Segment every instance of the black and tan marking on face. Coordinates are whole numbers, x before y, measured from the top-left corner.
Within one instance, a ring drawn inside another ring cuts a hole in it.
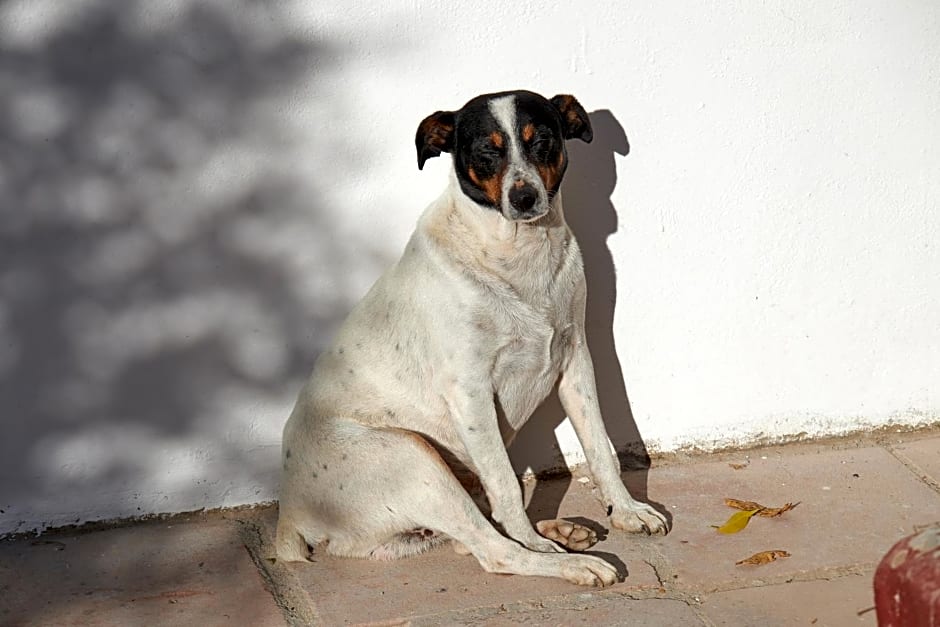
[[[560,177],[551,176],[550,172],[559,163],[564,164],[564,148],[558,116],[543,98],[525,93],[513,93],[492,98],[487,102],[489,112],[507,138],[506,165],[500,184],[500,209],[506,218],[513,220],[528,220],[540,217],[548,211],[550,198],[557,190]],[[547,180],[542,175],[543,171],[549,175]]]
[[[528,90],[483,95],[473,99],[456,113],[438,112],[423,121],[416,138],[420,168],[426,158],[435,156],[443,150],[453,152],[455,172],[462,191],[479,204],[500,211],[507,219],[528,221],[536,219],[548,212],[552,198],[559,189],[567,164],[565,139],[574,137],[591,141],[590,125],[587,115],[572,96],[557,96],[550,101]],[[446,142],[441,140],[441,127],[436,118],[447,124]]]
[[[567,166],[567,154],[565,148],[565,139],[559,113],[550,102],[539,96],[525,93],[516,96],[516,126],[522,154],[526,162],[533,166],[550,199],[557,192]]]
[[[509,164],[510,137],[493,116],[489,108],[490,97],[482,96],[469,101],[458,113],[455,137],[454,164],[458,180],[464,193],[478,203],[498,210],[502,201],[502,182]]]

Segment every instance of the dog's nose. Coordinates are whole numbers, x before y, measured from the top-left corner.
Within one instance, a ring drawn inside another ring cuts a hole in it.
[[[531,210],[538,199],[538,195],[535,189],[530,185],[523,185],[521,186],[514,186],[509,192],[508,198],[511,205],[518,211],[523,212],[527,212]]]

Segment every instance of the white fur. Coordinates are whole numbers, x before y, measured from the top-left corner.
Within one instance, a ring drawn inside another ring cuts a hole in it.
[[[579,584],[607,585],[617,580],[614,567],[597,557],[570,554],[536,532],[525,514],[521,491],[505,447],[559,380],[560,398],[573,423],[598,487],[612,509],[611,524],[631,531],[666,532],[663,515],[632,499],[621,481],[598,408],[593,369],[584,334],[585,282],[579,248],[564,219],[560,194],[556,195],[542,218],[526,223],[508,221],[502,213],[482,208],[465,196],[453,176],[446,192],[425,211],[400,260],[383,275],[347,318],[331,350],[321,355],[284,429],[284,468],[277,537],[277,557],[287,561],[307,559],[307,546],[322,543],[335,555],[386,557],[414,553],[423,548],[420,529],[435,531],[427,547],[444,535],[460,542],[489,571],[565,578]],[[455,478],[439,451],[477,474],[504,535],[496,530]],[[497,102],[492,109],[508,125],[507,105]]]

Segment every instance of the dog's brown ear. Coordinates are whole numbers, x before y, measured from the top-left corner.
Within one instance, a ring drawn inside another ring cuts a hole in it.
[[[437,111],[423,120],[419,125],[415,140],[417,151],[417,157],[419,170],[423,169],[423,166],[427,159],[439,156],[443,152],[450,152],[453,147],[453,140],[455,124],[455,113],[448,111]]]
[[[588,115],[576,98],[570,95],[557,95],[551,99],[551,103],[561,114],[565,139],[577,138],[589,143],[593,140],[593,132]]]

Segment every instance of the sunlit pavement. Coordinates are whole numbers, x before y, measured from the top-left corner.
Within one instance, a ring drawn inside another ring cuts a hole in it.
[[[669,514],[673,530],[665,537],[637,537],[610,529],[591,480],[580,475],[525,485],[532,520],[563,517],[595,527],[603,538],[591,551],[615,563],[625,576],[623,581],[607,589],[580,588],[560,580],[486,574],[471,556],[458,556],[447,545],[415,558],[393,562],[338,559],[316,553],[311,564],[279,564],[270,559],[276,509],[268,508],[192,515],[90,531],[82,530],[0,541],[0,625],[281,625],[285,624],[542,625],[875,625],[872,576],[879,560],[897,540],[940,519],[940,434],[933,430],[791,445],[709,455],[654,459],[652,469],[624,474],[631,491]],[[754,516],[739,533],[721,534],[715,529],[736,512],[723,502],[727,498],[755,501],[769,508],[799,502],[796,507],[775,518]],[[762,565],[735,565],[738,561],[765,550],[784,550],[790,555]]]

